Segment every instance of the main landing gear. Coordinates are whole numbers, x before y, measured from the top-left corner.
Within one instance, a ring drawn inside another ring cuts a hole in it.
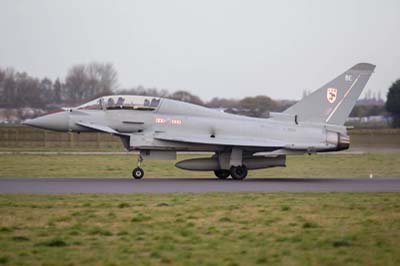
[[[240,165],[242,166],[233,166],[229,169],[231,170],[215,170],[214,172],[218,179],[226,179],[230,176],[235,180],[242,180],[246,178],[248,173],[248,170],[246,166],[244,165]]]
[[[241,166],[232,166],[230,169],[230,173],[233,179],[236,180],[242,180],[246,178],[248,173],[247,167],[243,165]]]
[[[228,170],[215,170],[214,173],[217,178],[218,176],[218,179],[227,179],[230,175],[230,171]]]
[[[144,174],[144,170],[140,167],[141,163],[143,160],[143,159],[140,155],[138,156],[137,167],[133,169],[132,174],[133,178],[138,179],[139,179],[143,178]]]

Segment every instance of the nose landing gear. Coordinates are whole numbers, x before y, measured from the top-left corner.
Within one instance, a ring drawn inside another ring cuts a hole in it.
[[[132,176],[136,179],[141,179],[144,175],[144,170],[142,168],[136,167],[138,168],[133,169],[132,174]]]
[[[139,179],[143,178],[144,174],[144,170],[140,167],[141,163],[143,160],[143,159],[139,154],[137,162],[137,167],[133,169],[132,174],[133,178],[138,179]]]

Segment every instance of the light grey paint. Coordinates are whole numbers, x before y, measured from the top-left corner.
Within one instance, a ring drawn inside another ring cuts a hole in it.
[[[294,105],[284,112],[293,116],[298,114],[298,122],[313,122],[339,125],[343,125],[364,88],[375,68],[372,64],[361,63],[354,66],[320,88],[301,101]],[[328,94],[332,92],[332,96]]]
[[[275,115],[268,119],[246,117],[224,113],[199,106],[169,99],[157,99],[155,106],[150,106],[150,96],[106,96],[90,102],[74,109],[67,108],[63,111],[26,121],[25,124],[33,126],[61,131],[90,131],[107,133],[119,136],[127,150],[140,150],[149,159],[175,159],[175,152],[184,151],[206,151],[215,153],[213,160],[200,160],[182,163],[176,166],[188,169],[192,164],[192,170],[227,170],[244,166],[250,169],[254,169],[285,165],[284,158],[277,155],[339,151],[349,148],[350,141],[343,123],[365,85],[375,66],[367,63],[360,63],[287,110],[284,114]],[[115,98],[122,98],[122,104],[109,106],[101,105]],[[278,164],[274,164],[273,160],[281,160]],[[261,159],[253,154],[263,155]]]

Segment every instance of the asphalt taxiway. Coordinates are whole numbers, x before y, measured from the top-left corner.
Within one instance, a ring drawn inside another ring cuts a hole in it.
[[[179,178],[152,178],[137,180],[126,178],[0,178],[0,194],[9,194],[25,193],[34,194],[59,194],[82,193],[172,193],[176,192],[183,193],[229,192],[400,192],[400,178],[353,179],[353,178],[330,179],[324,178],[302,178],[262,179],[258,178],[254,179],[250,178],[242,181],[209,179]]]

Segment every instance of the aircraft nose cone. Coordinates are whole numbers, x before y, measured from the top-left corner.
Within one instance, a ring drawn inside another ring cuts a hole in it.
[[[59,113],[55,113],[46,115],[33,119],[29,119],[24,121],[23,124],[26,125],[33,127],[44,129],[59,131],[68,131],[69,129],[69,124],[68,113],[66,112],[57,112]]]

